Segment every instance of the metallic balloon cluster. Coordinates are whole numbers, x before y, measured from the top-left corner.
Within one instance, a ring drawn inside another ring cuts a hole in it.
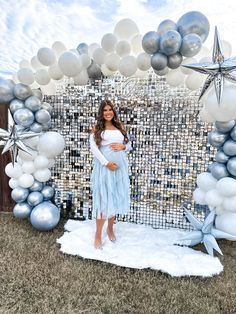
[[[147,53],[152,55],[151,60],[151,65],[155,72],[157,74],[161,76],[166,74],[168,69],[177,69],[181,64],[184,57],[193,57],[200,51],[202,44],[206,39],[208,35],[210,26],[207,18],[201,13],[194,10],[183,15],[176,23],[171,20],[165,20],[159,24],[157,31],[151,31],[145,34],[142,41],[143,48]]]

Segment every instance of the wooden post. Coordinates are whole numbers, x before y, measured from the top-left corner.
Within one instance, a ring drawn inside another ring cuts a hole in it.
[[[11,163],[11,157],[9,152],[5,153],[1,155],[3,147],[0,147],[0,211],[12,211],[12,210],[14,206],[14,202],[11,197],[11,190],[8,183],[9,182],[9,178],[5,173],[5,167],[10,161]],[[7,129],[8,123],[8,107],[9,106],[0,104],[0,128]]]

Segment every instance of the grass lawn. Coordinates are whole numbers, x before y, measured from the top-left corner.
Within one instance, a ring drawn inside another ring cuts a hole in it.
[[[120,267],[105,263],[62,254],[56,241],[63,233],[63,227],[66,221],[62,220],[57,228],[50,232],[37,232],[28,221],[17,220],[10,214],[0,213],[0,313],[6,314],[11,313],[23,314],[32,313],[42,313],[46,314],[55,313],[135,313],[139,314],[160,313],[191,313],[208,314],[215,313],[236,313],[236,243],[224,240],[218,241],[224,254],[220,259],[224,267],[224,271],[218,276],[211,278],[189,277],[175,278],[163,273],[148,269],[138,270]],[[196,248],[203,250],[202,245]]]

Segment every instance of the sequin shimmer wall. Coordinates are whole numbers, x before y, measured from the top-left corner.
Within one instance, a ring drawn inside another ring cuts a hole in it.
[[[114,102],[120,118],[127,128],[131,139],[133,151],[128,154],[131,189],[131,212],[129,217],[118,217],[122,220],[151,225],[155,228],[165,228],[176,227],[184,229],[192,229],[183,214],[182,204],[188,203],[192,210],[201,220],[204,216],[205,207],[196,205],[192,200],[192,194],[196,184],[196,175],[207,170],[207,165],[212,161],[215,151],[207,142],[207,135],[212,127],[201,122],[198,116],[199,111],[198,96],[183,89],[171,88],[161,79],[151,73],[147,79],[128,79],[118,76],[100,81],[96,81],[85,87],[75,86],[65,82],[59,86],[57,96],[49,96],[45,99],[54,107],[52,127],[64,136],[66,143],[66,148],[64,152],[57,160],[52,177],[59,191],[61,202],[65,201],[67,192],[73,192],[73,202],[75,206],[75,215],[83,215],[87,218],[91,218],[92,197],[90,187],[90,178],[92,167],[92,155],[89,149],[89,131],[95,123],[97,111],[101,101],[106,97]]]

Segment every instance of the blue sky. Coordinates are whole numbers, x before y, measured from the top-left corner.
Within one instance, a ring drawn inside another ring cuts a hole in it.
[[[236,9],[236,0],[138,0],[102,0],[98,1],[94,0],[63,0],[59,1],[53,0],[0,0],[0,40],[1,44],[0,49],[0,76],[5,77],[9,77],[18,70],[20,60],[25,59],[30,60],[37,52],[40,47],[51,47],[54,41],[59,40],[63,42],[68,49],[75,48],[81,42],[85,42],[89,44],[96,42],[100,43],[102,36],[106,33],[112,32],[116,23],[123,18],[130,18],[134,20],[138,26],[141,34],[145,34],[147,31],[156,30],[160,22],[167,18],[176,21],[185,13],[189,11],[196,10],[201,12],[206,15],[210,23],[211,29],[206,45],[211,47],[213,40],[214,26],[217,25],[220,33],[220,37],[230,42],[233,47],[233,51],[236,51],[236,38],[235,34],[236,26],[236,21],[235,17]]]

